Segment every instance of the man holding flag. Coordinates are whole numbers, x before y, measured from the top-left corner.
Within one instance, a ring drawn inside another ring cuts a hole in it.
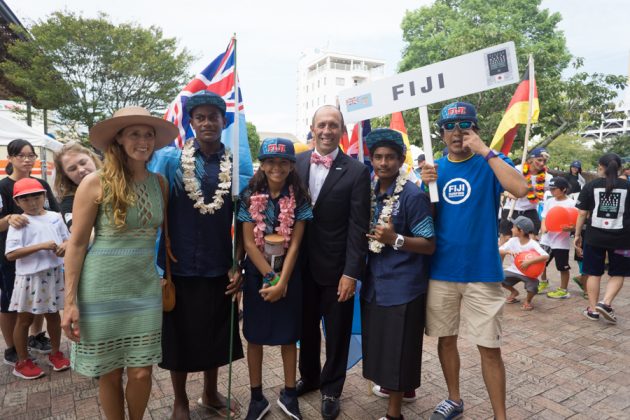
[[[174,310],[164,314],[162,339],[163,359],[160,367],[170,370],[175,396],[172,419],[186,419],[190,417],[186,383],[188,372],[204,371],[204,389],[197,403],[222,417],[236,418],[238,411],[233,403],[229,406],[217,390],[218,368],[244,357],[238,331],[238,321],[232,298],[239,289],[241,281],[240,270],[234,262],[242,259],[242,247],[232,247],[232,230],[235,197],[253,174],[241,97],[236,70],[236,39],[232,38],[225,52],[216,58],[186,86],[170,106],[164,118],[179,126],[180,133],[173,147],[162,149],[151,162],[151,170],[164,174],[169,183],[169,195],[167,219],[170,226],[170,242],[172,252],[176,259],[172,264],[172,275],[176,290],[176,302]],[[165,238],[161,237],[158,265],[165,267]]]
[[[229,364],[230,325],[234,329],[232,337],[238,337],[238,321],[229,319],[237,314],[231,311],[231,296],[239,290],[241,281],[240,270],[232,270],[232,240],[231,233],[234,205],[230,197],[231,177],[231,156],[221,141],[221,134],[225,126],[226,103],[219,95],[208,91],[200,91],[190,97],[184,107],[196,136],[184,143],[183,151],[175,147],[165,148],[153,158],[151,170],[162,173],[169,181],[170,190],[167,213],[172,251],[177,261],[172,263],[173,282],[176,288],[176,303],[173,311],[164,313],[162,340],[163,359],[159,366],[170,371],[175,397],[172,419],[189,419],[189,405],[186,390],[187,373],[204,371],[204,390],[197,403],[224,417],[227,415],[226,401],[217,391],[218,367]],[[233,340],[233,361],[244,357],[240,339]],[[165,238],[161,237],[157,264],[165,268]]]

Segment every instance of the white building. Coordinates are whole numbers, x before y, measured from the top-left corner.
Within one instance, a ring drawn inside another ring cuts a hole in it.
[[[350,54],[338,53],[325,50],[316,49],[304,54],[298,64],[297,91],[297,109],[296,132],[298,138],[305,139],[310,129],[310,124],[314,111],[321,106],[326,104],[337,105],[337,93],[342,90],[356,85],[378,79],[383,77],[385,61]]]

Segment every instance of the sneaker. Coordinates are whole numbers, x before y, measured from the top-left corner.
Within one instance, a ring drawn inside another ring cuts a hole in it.
[[[448,420],[455,419],[462,415],[464,410],[464,404],[462,399],[459,404],[458,404],[451,400],[445,399],[439,403],[431,416],[429,420]]]
[[[603,302],[599,302],[596,306],[596,311],[607,321],[611,323],[616,324],[617,320],[613,310],[611,306],[609,305],[604,304]]]
[[[44,372],[30,359],[25,359],[27,360],[17,362],[12,373],[16,376],[27,380],[36,379],[40,377],[44,376]]]
[[[15,366],[18,360],[18,356],[15,347],[10,347],[4,350],[4,363],[10,366]]]
[[[540,281],[539,280],[537,293],[540,294],[545,293],[547,290],[549,286],[549,282],[547,281]]]
[[[547,293],[547,297],[555,299],[566,299],[571,297],[570,293],[565,289],[559,288],[558,287],[555,291],[549,292]]]
[[[597,312],[592,312],[588,306],[582,313],[587,319],[594,321],[598,321],[600,317],[599,313]]]
[[[250,402],[247,414],[245,420],[260,420],[266,415],[270,408],[270,404],[268,400],[263,397],[263,400],[257,401],[252,399]]]
[[[280,407],[289,418],[297,420],[302,420],[302,416],[300,412],[298,400],[297,396],[291,397],[286,395],[284,389],[281,389],[279,398],[277,401],[278,406]]]
[[[48,356],[48,365],[52,366],[53,370],[57,372],[67,370],[70,366],[70,361],[64,355],[61,351],[55,353]]]
[[[374,395],[378,396],[382,398],[389,398],[390,394],[390,390],[387,389],[378,385],[374,385],[372,389]],[[417,396],[415,390],[410,391],[403,392],[403,401],[408,402],[412,402],[416,400]]]
[[[51,353],[52,349],[51,343],[49,338],[44,334],[47,334],[43,331],[38,334],[34,336],[29,336],[27,342],[28,350],[34,353],[45,354]]]

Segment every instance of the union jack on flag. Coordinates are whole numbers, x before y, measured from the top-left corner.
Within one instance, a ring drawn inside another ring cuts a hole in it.
[[[238,125],[239,151],[233,150],[232,153],[239,153],[239,172],[241,180],[240,185],[247,186],[247,179],[253,175],[253,166],[247,136],[247,131],[240,87],[238,90],[238,102],[235,99],[235,84],[237,76],[235,71],[236,57],[236,44],[233,37],[224,53],[220,54],[204,69],[191,80],[170,105],[163,118],[177,125],[180,134],[174,141],[173,145],[181,149],[187,139],[194,137],[194,133],[190,125],[190,116],[184,111],[186,103],[190,96],[199,91],[206,90],[213,92],[221,96],[226,103],[226,126],[222,134],[222,141],[226,147],[231,148],[234,125],[235,103],[238,103]]]

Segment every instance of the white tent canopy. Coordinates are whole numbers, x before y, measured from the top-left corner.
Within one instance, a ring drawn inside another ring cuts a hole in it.
[[[0,146],[5,146],[13,140],[20,138],[28,141],[35,147],[44,147],[49,150],[56,151],[60,149],[64,145],[41,132],[23,123],[1,113],[0,114]]]

